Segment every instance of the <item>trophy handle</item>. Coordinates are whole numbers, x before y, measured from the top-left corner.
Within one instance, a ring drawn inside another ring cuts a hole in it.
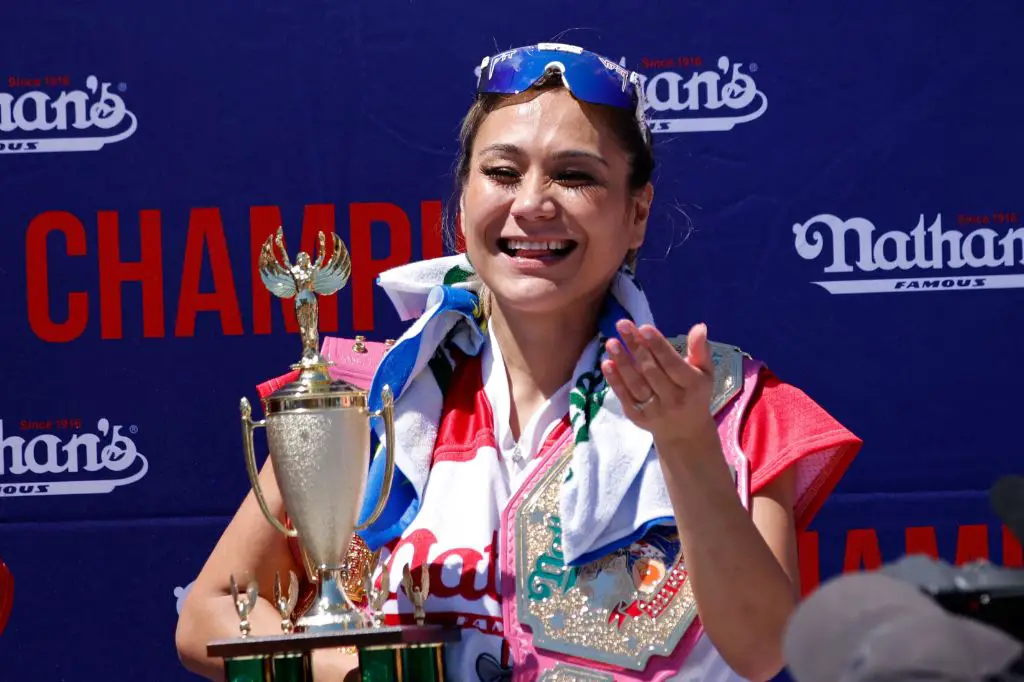
[[[394,470],[394,452],[395,448],[394,427],[394,410],[393,395],[389,386],[385,385],[382,390],[382,409],[370,414],[371,417],[381,417],[385,420],[386,453],[385,472],[384,479],[381,485],[382,489],[375,508],[369,519],[364,524],[356,526],[354,530],[359,531],[364,530],[377,521],[384,509],[390,494]]]
[[[255,459],[253,433],[256,428],[265,428],[266,424],[265,420],[254,422],[251,416],[251,406],[247,398],[243,397],[240,404],[244,450],[247,470],[253,491],[263,514],[276,529],[289,537],[298,537],[298,532],[285,526],[270,512],[258,479],[258,472]]]

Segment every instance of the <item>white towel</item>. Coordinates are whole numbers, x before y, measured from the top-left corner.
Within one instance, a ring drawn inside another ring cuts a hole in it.
[[[614,324],[625,317],[640,325],[654,321],[646,298],[631,272],[625,267],[616,275],[600,316],[597,351],[585,352],[575,368],[570,396],[570,417],[576,445],[560,500],[563,556],[568,565],[578,565],[639,537],[652,524],[673,522],[672,508],[653,447],[653,436],[624,416],[620,402],[603,378],[600,367],[606,339],[618,336]],[[407,264],[382,273],[377,283],[384,288],[402,319],[418,318],[383,358],[374,375],[369,398],[371,409],[380,409],[382,386],[389,385],[395,397],[396,433],[396,478],[384,515],[361,536],[373,550],[396,537],[415,516],[427,480],[443,399],[437,376],[430,368],[430,362],[452,365],[448,350],[453,346],[470,355],[478,354],[486,338],[479,315],[479,281],[464,254]],[[372,465],[363,519],[377,502],[370,492],[376,490],[383,473],[383,457],[376,456]],[[377,436],[383,440],[383,423],[375,421]]]

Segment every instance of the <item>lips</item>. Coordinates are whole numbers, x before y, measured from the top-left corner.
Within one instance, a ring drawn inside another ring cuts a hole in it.
[[[498,245],[502,252],[513,258],[527,258],[556,259],[565,257],[575,249],[577,242],[570,240],[541,240],[507,239],[498,239]]]

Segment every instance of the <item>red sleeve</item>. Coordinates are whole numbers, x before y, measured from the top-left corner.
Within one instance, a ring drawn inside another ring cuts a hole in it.
[[[798,532],[805,529],[831,493],[862,446],[863,441],[846,428],[801,390],[780,380],[769,370],[761,369],[761,381],[752,398],[741,437],[741,447],[752,465],[751,495],[756,494],[788,468],[796,467],[796,499],[794,511]]]

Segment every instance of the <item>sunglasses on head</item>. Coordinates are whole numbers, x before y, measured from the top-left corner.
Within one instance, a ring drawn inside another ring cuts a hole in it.
[[[578,99],[589,103],[616,107],[633,111],[645,139],[649,139],[649,131],[643,114],[644,108],[643,91],[639,75],[602,56],[576,46],[557,43],[540,43],[506,51],[483,58],[476,93],[517,94],[526,91],[546,75],[558,73],[567,89]]]

